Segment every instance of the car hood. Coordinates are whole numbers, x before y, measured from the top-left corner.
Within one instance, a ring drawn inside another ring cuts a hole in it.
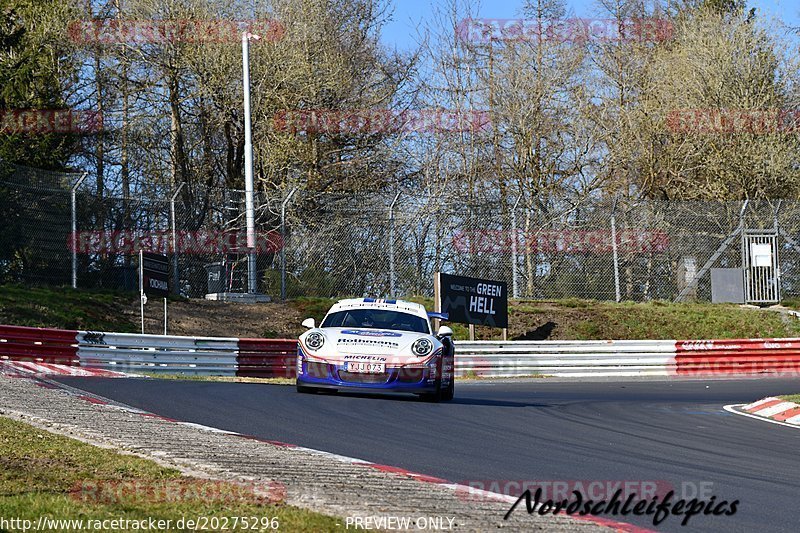
[[[423,363],[430,359],[430,355],[422,358],[412,355],[411,348],[412,343],[420,338],[428,338],[434,343],[434,354],[443,346],[435,337],[423,333],[360,328],[316,328],[300,336],[300,340],[307,356],[314,359],[322,359],[335,364],[341,364],[346,360],[358,360],[380,362],[385,362],[390,365],[395,364],[408,364]],[[321,332],[325,337],[325,343],[319,351],[311,351],[305,345],[305,337],[312,331]]]

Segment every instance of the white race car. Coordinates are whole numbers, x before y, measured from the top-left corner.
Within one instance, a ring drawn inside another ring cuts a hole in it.
[[[299,337],[297,363],[297,391],[302,392],[316,392],[321,389],[336,391],[349,389],[372,392],[400,392],[415,393],[430,401],[451,400],[454,395],[454,346],[451,329],[443,325],[434,336],[429,317],[447,318],[442,314],[428,313],[422,305],[400,300],[361,298],[342,300],[333,305],[317,328],[313,317],[302,322],[309,329]]]

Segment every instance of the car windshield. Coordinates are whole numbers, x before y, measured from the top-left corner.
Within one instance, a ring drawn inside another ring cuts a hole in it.
[[[380,329],[397,330],[430,334],[428,319],[407,313],[392,310],[374,309],[356,309],[352,310],[341,311],[328,314],[320,327],[346,327]]]

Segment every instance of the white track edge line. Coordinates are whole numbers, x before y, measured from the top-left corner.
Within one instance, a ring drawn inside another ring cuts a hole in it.
[[[800,428],[798,425],[775,420],[761,416],[756,415],[739,411],[740,410],[734,409],[737,407],[743,407],[748,404],[732,404],[730,405],[723,406],[724,410],[732,413],[748,417],[767,422],[780,425],[797,429]]]

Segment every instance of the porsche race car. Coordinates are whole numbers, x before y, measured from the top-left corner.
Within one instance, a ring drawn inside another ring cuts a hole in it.
[[[301,394],[321,391],[356,390],[366,392],[399,392],[414,393],[429,401],[451,400],[454,395],[454,346],[451,328],[443,326],[433,334],[430,317],[447,318],[442,314],[428,313],[422,305],[400,300],[364,298],[342,300],[333,305],[318,327],[312,317],[302,322],[309,329],[299,337],[297,361],[297,389]]]

